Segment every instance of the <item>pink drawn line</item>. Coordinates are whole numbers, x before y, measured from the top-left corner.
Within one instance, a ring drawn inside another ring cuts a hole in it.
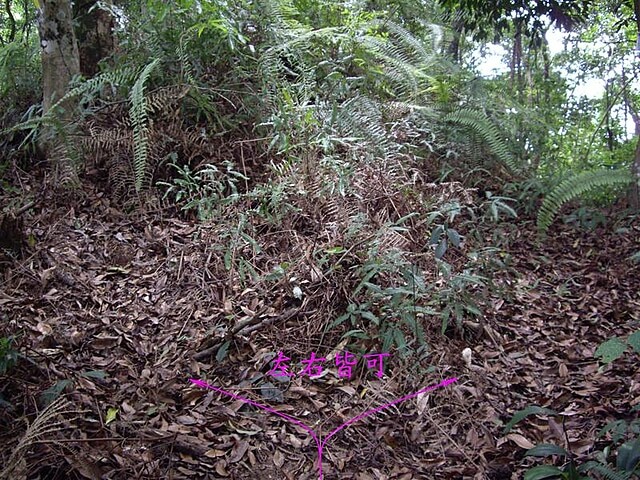
[[[197,379],[189,379],[192,383],[200,387],[212,390],[221,393],[234,399],[239,400],[281,417],[299,426],[309,433],[317,444],[319,479],[323,480],[322,463],[322,456],[324,448],[330,438],[343,429],[352,424],[362,419],[389,407],[400,403],[424,393],[445,387],[458,381],[457,376],[441,381],[439,384],[430,386],[381,406],[367,411],[347,421],[332,431],[321,441],[314,430],[299,420],[286,414],[277,411],[265,405],[258,403],[246,398],[236,395]]]

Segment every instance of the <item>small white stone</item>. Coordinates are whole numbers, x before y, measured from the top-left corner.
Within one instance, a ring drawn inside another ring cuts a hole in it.
[[[462,356],[464,360],[466,365],[470,368],[471,367],[472,355],[472,350],[469,348],[465,348],[462,352]]]

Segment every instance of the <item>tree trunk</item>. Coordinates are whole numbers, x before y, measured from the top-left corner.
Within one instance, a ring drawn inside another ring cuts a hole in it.
[[[634,0],[634,10],[635,18],[637,29],[637,41],[636,50],[639,54],[640,52],[640,0]]]
[[[8,24],[8,31],[9,31],[6,43],[12,43],[15,39],[17,30],[15,18],[11,9],[11,3],[7,0],[5,2],[5,12],[7,16]],[[0,44],[4,45],[5,43],[1,36],[0,39]],[[7,30],[6,26],[3,30]]]
[[[79,47],[80,71],[85,78],[91,78],[99,72],[99,62],[111,56],[115,49],[115,38],[113,31],[115,24],[115,19],[108,10],[99,7],[98,0],[75,1],[73,6],[74,16],[77,25],[76,31]],[[105,1],[106,5],[111,5],[111,1]]]
[[[636,111],[626,95],[625,96],[625,102],[629,111],[634,121],[635,127],[635,133],[638,139],[633,163],[631,168],[633,177],[633,182],[630,188],[629,195],[628,195],[630,207],[637,211],[640,210],[640,114]]]
[[[629,201],[630,207],[636,211],[640,210],[640,135],[638,138],[633,165],[632,166],[633,182],[630,189],[629,196]]]
[[[640,114],[636,111],[626,95],[625,93],[625,102],[634,121],[635,125],[635,133],[638,139],[634,157],[634,161],[632,166],[633,182],[630,189],[629,196],[630,207],[637,211],[640,210]],[[634,11],[637,28],[637,43],[636,50],[640,55],[640,0],[634,0]]]
[[[515,88],[518,94],[518,98],[522,103],[524,88],[522,74],[523,61],[522,56],[523,56],[522,25],[519,21],[516,21],[515,27],[514,40],[510,67],[511,71],[511,77],[512,87]]]
[[[451,43],[448,48],[448,56],[456,63],[460,63],[461,57],[461,40],[464,29],[464,23],[461,18],[463,18],[459,15],[454,21],[452,26],[453,32],[453,38]]]
[[[74,34],[71,4],[70,0],[41,0],[38,12],[38,25],[40,37],[43,78],[43,108],[45,113],[61,98],[66,94],[70,80],[80,73],[78,47],[76,38]]]
[[[39,0],[39,6],[37,15],[40,38],[43,84],[43,116],[66,95],[71,79],[80,73],[78,47],[73,28],[72,8],[70,0]],[[64,185],[74,184],[78,182],[77,170],[74,166],[68,142],[68,129],[73,119],[74,111],[74,99],[58,104],[54,113],[56,120],[56,128],[49,122],[44,122],[38,142],[38,147],[55,168],[54,177],[57,184]]]

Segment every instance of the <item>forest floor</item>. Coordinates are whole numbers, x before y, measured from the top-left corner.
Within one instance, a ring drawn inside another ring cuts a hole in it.
[[[350,269],[347,247],[341,268],[330,269],[313,255],[331,225],[318,226],[315,212],[298,212],[287,228],[275,229],[266,224],[254,229],[254,237],[231,231],[227,222],[196,223],[159,208],[125,215],[88,183],[69,200],[51,190],[39,191],[35,183],[23,187],[39,199],[35,207],[22,214],[27,244],[20,255],[4,252],[0,268],[0,337],[14,336],[19,362],[0,377],[0,456],[6,478],[172,479],[191,478],[266,479],[316,479],[318,448],[309,432],[294,422],[190,382],[192,377],[272,408],[312,427],[320,438],[356,416],[453,377],[458,381],[381,410],[342,429],[323,446],[324,479],[516,479],[533,460],[523,458],[526,449],[545,441],[569,448],[581,460],[601,447],[596,433],[610,420],[632,418],[632,406],[640,403],[640,371],[637,354],[628,354],[602,369],[593,354],[600,343],[614,336],[624,337],[640,327],[640,266],[628,258],[639,250],[639,223],[583,231],[557,222],[544,242],[539,244],[532,221],[519,218],[501,248],[501,256],[510,260],[508,267],[491,275],[500,289],[484,299],[484,320],[476,335],[451,328],[442,336],[438,317],[423,316],[428,352],[419,359],[392,351],[385,361],[385,375],[379,379],[360,362],[351,379],[339,378],[333,365],[317,378],[295,376],[286,382],[268,376],[272,358],[280,350],[294,362],[315,354],[332,360],[345,346],[343,329],[335,333],[327,327],[345,308],[340,273]],[[532,416],[505,434],[504,428],[515,412],[531,405],[552,408],[563,417]],[[297,277],[269,275],[288,263]],[[466,347],[473,352],[468,365],[461,354]],[[2,203],[8,205],[10,193],[3,193]],[[298,284],[304,296],[293,291]]]

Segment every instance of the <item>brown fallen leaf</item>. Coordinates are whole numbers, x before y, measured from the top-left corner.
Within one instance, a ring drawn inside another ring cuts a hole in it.
[[[50,325],[43,322],[39,322],[36,327],[36,330],[40,333],[44,335],[49,335],[52,333],[53,329]]]
[[[522,435],[514,433],[513,433],[506,435],[506,438],[512,441],[518,445],[520,447],[524,449],[530,449],[534,447],[534,444],[532,443],[528,440]]]
[[[285,460],[285,456],[279,449],[274,453],[273,457],[273,461],[274,465],[280,468],[284,465]]]
[[[568,377],[568,369],[565,363],[561,362],[560,362],[558,370],[558,373],[561,378],[565,378]]]
[[[231,455],[229,459],[229,463],[237,463],[242,459],[249,448],[249,443],[246,441],[239,441],[235,443],[235,444],[232,450]]]
[[[217,458],[222,457],[228,452],[218,449],[214,448],[206,451],[203,455],[209,458]]]
[[[225,461],[219,461],[221,462],[217,462],[215,466],[215,470],[217,474],[224,477],[228,477],[229,475],[228,470],[227,472],[226,467],[227,465]]]

